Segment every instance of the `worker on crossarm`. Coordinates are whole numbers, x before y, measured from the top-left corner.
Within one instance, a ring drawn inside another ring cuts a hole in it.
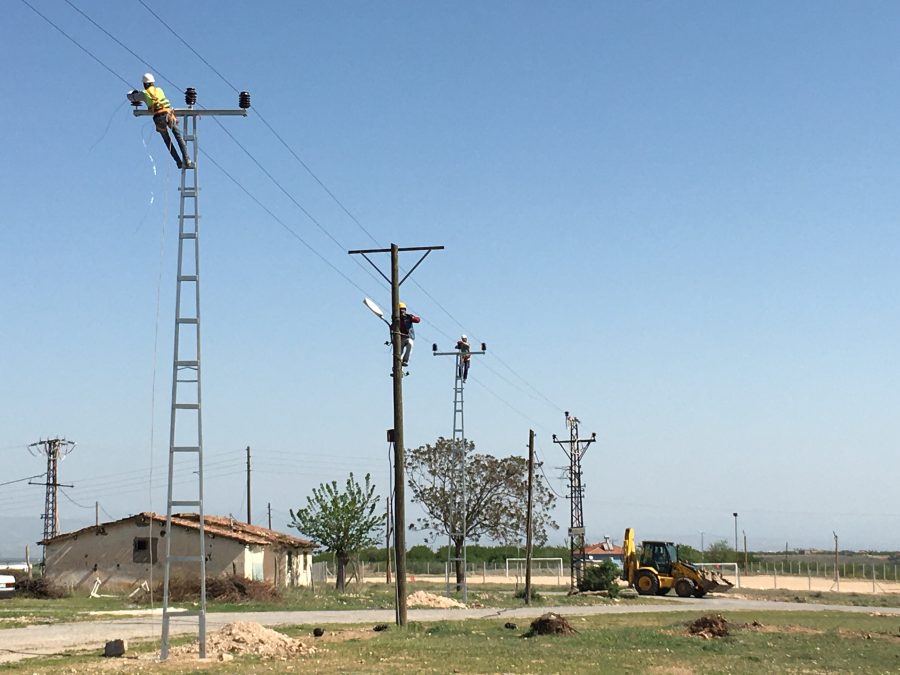
[[[469,369],[471,357],[470,352],[471,348],[466,335],[462,335],[456,344],[456,348],[460,353],[458,357],[458,377],[464,382],[466,381]]]
[[[179,169],[193,169],[193,162],[188,156],[186,145],[178,126],[178,120],[163,90],[155,85],[155,79],[152,73],[146,73],[143,77],[144,90],[142,94],[143,101],[153,114],[153,120],[157,131],[162,137],[166,146]],[[128,94],[129,101],[140,102],[140,94],[134,90]],[[173,144],[169,132],[170,128],[181,150],[180,157]]]
[[[413,348],[414,338],[414,331],[413,324],[421,321],[420,317],[407,311],[406,303],[400,302],[399,306],[401,345],[401,358],[403,367],[408,366],[409,359]]]

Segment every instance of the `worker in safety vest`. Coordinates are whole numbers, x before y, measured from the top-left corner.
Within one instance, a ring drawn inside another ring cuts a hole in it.
[[[194,165],[192,161],[188,156],[186,145],[178,126],[178,122],[170,103],[161,88],[155,85],[155,79],[152,73],[146,73],[143,77],[144,90],[142,94],[143,100],[153,115],[153,120],[157,131],[162,137],[178,168],[192,169]],[[181,157],[176,150],[169,134],[171,128],[181,151]],[[129,100],[139,101],[140,94],[133,90],[128,96]]]

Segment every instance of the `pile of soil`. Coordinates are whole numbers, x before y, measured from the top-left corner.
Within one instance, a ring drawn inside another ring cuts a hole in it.
[[[688,624],[688,630],[690,634],[699,636],[705,639],[720,638],[729,635],[729,625],[726,619],[720,614],[707,614]]]
[[[466,605],[451,598],[437,595],[423,591],[418,591],[408,596],[407,601],[408,606],[412,606],[435,608],[466,608]]]
[[[530,630],[527,634],[528,636],[543,635],[572,635],[578,633],[565,618],[558,614],[551,612],[543,615],[533,621],[530,625]]]
[[[289,657],[310,655],[316,653],[316,648],[305,644],[301,641],[287,636],[254,622],[235,622],[226,625],[219,630],[207,635],[207,657],[221,660],[221,655],[251,654],[264,658],[276,658],[285,659]],[[198,654],[197,643],[173,648],[171,654],[184,656]]]

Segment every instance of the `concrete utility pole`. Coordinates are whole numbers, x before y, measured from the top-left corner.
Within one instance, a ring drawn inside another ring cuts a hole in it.
[[[247,512],[247,523],[251,525],[251,461],[250,446],[247,446],[246,451],[246,490]]]
[[[272,517],[271,504],[270,501],[267,505],[268,523],[268,529],[272,530]]]
[[[432,347],[433,356],[454,356],[454,399],[452,463],[450,473],[449,498],[451,502],[448,527],[447,596],[451,596],[451,587],[462,594],[463,603],[468,602],[467,593],[467,562],[466,558],[467,504],[466,468],[467,443],[464,421],[464,387],[467,377],[471,356],[486,354],[486,343],[481,343],[481,351],[473,351],[467,346],[468,351],[461,351],[458,341],[456,350],[448,352],[439,352],[436,343]],[[461,550],[456,553],[456,541],[461,541]],[[455,579],[454,584],[450,583],[451,568]]]
[[[569,428],[570,437],[568,441],[559,441],[554,433],[552,437],[553,442],[561,446],[571,462],[568,471],[569,476],[570,520],[569,534],[570,544],[570,589],[574,590],[582,579],[584,564],[585,532],[583,510],[583,500],[584,488],[582,482],[581,461],[591,443],[596,442],[596,433],[592,433],[591,439],[580,439],[578,430],[579,420],[567,411],[565,415],[566,423]]]
[[[45,542],[59,534],[58,491],[60,487],[74,487],[70,485],[65,485],[58,482],[58,471],[60,459],[70,453],[75,448],[75,442],[60,438],[55,438],[39,441],[28,446],[29,452],[34,456],[45,456],[47,461],[47,469],[44,483],[33,483],[29,481],[30,485],[45,485],[45,506],[42,518],[44,522],[42,544],[42,567],[46,561],[46,549]]]
[[[534,439],[535,435],[533,430],[529,430],[529,441],[528,446],[529,450],[528,465],[528,487],[526,517],[526,567],[525,590],[525,604],[530,605],[531,601],[532,565],[533,539],[533,493],[534,471]]]
[[[347,251],[350,255],[361,254],[391,286],[392,306],[390,328],[392,347],[392,373],[393,385],[394,423],[392,436],[394,445],[394,540],[396,560],[396,576],[397,580],[395,617],[397,625],[403,626],[407,624],[406,562],[405,531],[406,527],[405,510],[405,459],[402,380],[404,376],[401,357],[400,294],[400,286],[433,250],[443,250],[444,246],[433,246],[401,248],[394,244],[388,249],[372,249]],[[401,280],[399,271],[399,253],[404,252],[420,252],[425,251],[419,260]],[[391,274],[389,279],[367,256],[376,253],[390,253]]]
[[[178,613],[178,617],[198,616],[199,657],[206,658],[206,537],[204,521],[204,473],[201,382],[200,209],[200,182],[198,122],[201,117],[246,116],[250,103],[250,93],[239,93],[239,109],[219,109],[195,108],[198,94],[194,88],[187,88],[184,97],[186,108],[174,109],[173,113],[183,124],[184,139],[190,151],[192,162],[180,171],[180,193],[178,259],[176,281],[175,314],[167,494],[166,535],[171,534],[173,509],[196,509],[198,525],[196,548],[172,554],[172,536],[166,536],[163,590],[163,610],[160,658],[166,661],[169,652],[170,604],[169,591],[172,562],[179,563],[181,574],[190,574],[185,563],[194,563],[200,586],[199,608],[195,611]],[[176,477],[176,467],[187,476],[197,475],[194,487],[179,487],[179,498],[175,498],[175,483],[182,484]],[[140,110],[140,98],[129,97],[135,107],[133,114],[138,117],[154,115],[151,110]],[[176,455],[196,459],[196,466],[179,468],[176,462]]]
[[[385,526],[386,546],[386,583],[391,584],[391,555],[390,551],[391,531],[391,499],[389,495],[386,499],[386,517]]]
[[[733,515],[734,519],[734,543],[735,541],[734,548],[736,557],[738,553],[738,513],[734,511]]]

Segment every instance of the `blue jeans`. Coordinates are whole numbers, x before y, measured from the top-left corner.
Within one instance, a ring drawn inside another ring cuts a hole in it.
[[[182,156],[186,162],[188,158],[187,148],[177,123],[170,125],[168,121],[169,117],[167,113],[161,113],[153,116],[153,118],[156,129],[162,137],[166,146],[177,165],[180,169],[183,163]],[[171,129],[181,151],[181,156],[177,153],[168,132]]]

